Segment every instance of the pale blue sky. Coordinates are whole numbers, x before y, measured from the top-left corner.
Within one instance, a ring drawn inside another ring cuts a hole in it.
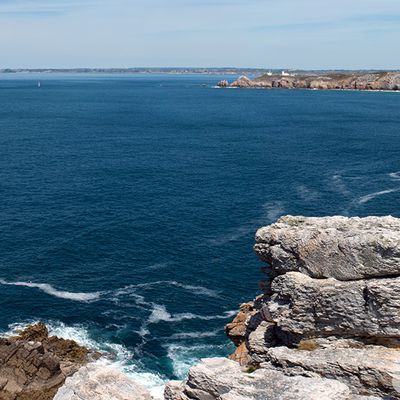
[[[225,66],[281,68],[400,68],[400,0],[213,0],[0,0],[0,67],[124,67],[147,66]]]

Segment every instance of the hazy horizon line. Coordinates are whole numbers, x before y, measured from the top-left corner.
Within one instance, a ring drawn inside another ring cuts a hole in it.
[[[250,66],[246,67],[226,66],[221,67],[219,66],[143,66],[121,67],[116,66],[112,67],[95,67],[79,66],[77,67],[0,67],[0,72],[15,71],[61,71],[70,70],[68,71],[77,70],[113,70],[125,71],[134,70],[239,70],[248,70],[269,71],[267,70],[276,71],[355,71],[388,71],[388,72],[400,70],[400,68],[367,68],[369,67],[357,68],[336,67],[328,68],[304,68],[298,67],[294,68],[282,67],[258,67]]]

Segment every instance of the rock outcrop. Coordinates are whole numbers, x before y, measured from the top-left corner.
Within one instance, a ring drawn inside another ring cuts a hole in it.
[[[89,361],[98,357],[97,353],[92,352],[70,340],[66,340],[48,335],[48,330],[44,324],[40,323],[27,328],[14,337],[0,338],[0,400],[45,400],[53,398],[57,390],[64,382],[67,376],[71,375]]]
[[[314,278],[333,278],[344,281],[387,276],[400,276],[400,219],[388,217],[347,218],[338,216],[329,218],[308,218],[287,216],[282,218],[275,224],[258,230],[256,237],[255,251],[262,260],[270,264],[272,271],[276,274],[283,274],[290,271],[297,271]]]
[[[244,76],[242,76],[238,79],[230,84],[226,84],[226,81],[221,81],[220,87],[248,88],[262,88],[267,89],[271,88],[298,89],[330,90],[334,89],[339,90],[400,90],[400,72],[378,72],[374,73],[340,73],[297,75],[264,75],[252,80]]]
[[[82,367],[73,375],[66,379],[65,383],[58,391],[53,400],[104,400],[108,399],[117,400],[151,400],[149,392],[141,386],[131,380],[125,375],[118,370],[110,366],[105,365],[101,363],[92,363]]]
[[[288,400],[299,399],[298,394],[302,392],[303,400],[327,400],[331,399],[342,400],[348,400],[351,392],[346,385],[334,380],[321,378],[297,376],[290,376],[272,368],[265,368],[243,371],[239,364],[233,361],[222,358],[212,358],[203,360],[190,370],[188,382],[179,388],[182,392],[171,391],[168,385],[166,400],[177,400],[177,395],[183,400],[195,399],[200,400],[218,399],[225,400],[247,400],[251,399],[262,400]]]
[[[118,370],[108,365],[106,359],[100,360],[101,354],[95,351],[87,349],[72,341],[49,335],[47,327],[41,322],[27,327],[15,336],[0,338],[0,400],[111,400],[152,400],[149,392]]]
[[[230,359],[205,360],[191,369],[187,382],[167,386],[166,398],[177,400],[264,399],[345,399],[349,400],[376,399],[400,399],[400,220],[392,217],[347,218],[343,217],[310,218],[286,216],[271,226],[260,229],[256,235],[255,251],[262,261],[267,262],[268,280],[264,287],[264,293],[251,302],[242,305],[239,314],[224,330],[238,348]]]

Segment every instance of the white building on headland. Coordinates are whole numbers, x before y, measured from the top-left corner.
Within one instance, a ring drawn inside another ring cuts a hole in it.
[[[286,72],[287,71],[282,71],[281,75],[284,76],[290,76],[290,73]]]

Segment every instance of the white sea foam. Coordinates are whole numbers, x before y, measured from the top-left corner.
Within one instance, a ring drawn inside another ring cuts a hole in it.
[[[170,284],[177,287],[184,289],[188,291],[194,292],[197,294],[202,294],[211,297],[219,297],[219,293],[217,291],[200,286],[183,284],[179,283],[175,281],[171,281]]]
[[[358,199],[358,204],[364,204],[368,202],[373,199],[383,195],[392,193],[399,192],[400,190],[400,188],[392,188],[394,189],[389,189],[381,191],[368,194]]]
[[[4,285],[19,286],[39,289],[43,292],[49,295],[60,298],[65,299],[76,301],[85,302],[91,301],[99,299],[101,292],[90,292],[86,293],[82,292],[72,292],[66,291],[55,289],[52,285],[45,283],[22,282],[24,281],[16,282],[10,282],[0,279],[0,284]]]
[[[179,379],[185,379],[190,368],[198,362],[200,358],[210,356],[210,352],[214,352],[218,350],[220,352],[223,350],[227,350],[227,345],[208,345],[210,344],[187,346],[179,344],[171,344],[166,346],[167,350],[168,357],[171,361],[174,373]]]
[[[238,311],[228,311],[222,314],[218,315],[211,315],[207,316],[199,315],[191,313],[178,313],[173,315],[169,313],[164,305],[154,304],[153,302],[153,308],[151,313],[148,319],[148,323],[151,324],[157,323],[162,321],[167,322],[177,322],[185,320],[197,319],[201,320],[205,320],[226,319],[236,314]]]
[[[175,281],[154,281],[145,283],[128,285],[128,286],[109,292],[114,299],[124,296],[131,296],[136,298],[137,304],[142,305],[147,304],[143,296],[136,293],[138,289],[147,289],[152,287],[161,285],[178,287],[191,292],[195,291],[198,294],[202,294],[211,297],[218,297],[219,293],[213,289],[209,289],[205,287],[196,285],[189,285],[185,284]]]
[[[388,174],[389,176],[390,177],[395,180],[400,180],[400,171],[396,172],[393,172]]]
[[[214,337],[221,333],[221,330],[214,330],[216,331],[204,332],[185,332],[173,334],[170,338],[170,339],[175,340],[183,339],[202,338]]]
[[[113,361],[107,360],[102,361],[111,364],[135,381],[141,384],[149,389],[154,399],[161,399],[165,384],[165,380],[160,375],[144,370],[132,362],[135,358],[133,352],[128,349],[123,345],[115,343],[97,341],[92,338],[85,327],[80,325],[68,326],[60,322],[47,322],[50,334],[61,338],[74,340],[80,345],[100,351],[112,353],[114,357]]]

